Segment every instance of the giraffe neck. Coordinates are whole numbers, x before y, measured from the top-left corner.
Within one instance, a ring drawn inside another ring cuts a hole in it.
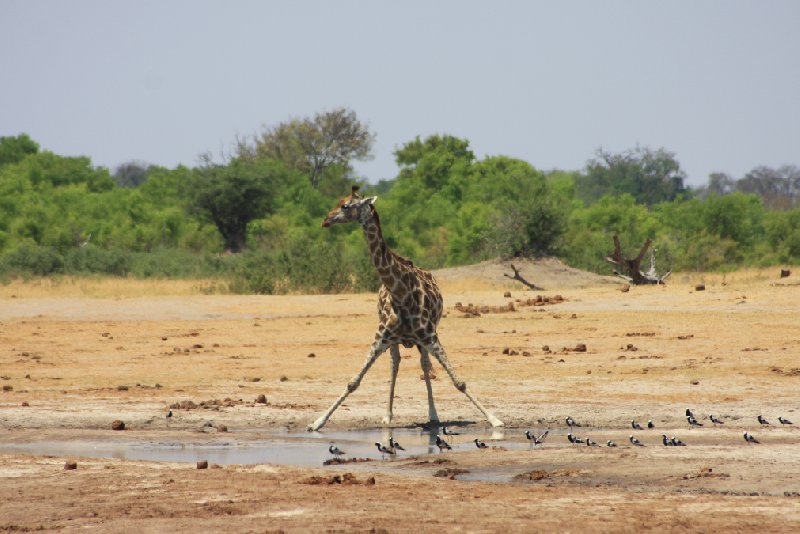
[[[368,211],[360,220],[368,246],[372,262],[376,269],[382,283],[392,293],[397,287],[403,273],[408,271],[412,266],[411,262],[400,257],[390,251],[383,237],[378,214],[371,205]]]

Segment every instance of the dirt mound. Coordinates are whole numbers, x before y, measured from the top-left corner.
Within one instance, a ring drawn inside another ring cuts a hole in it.
[[[510,266],[512,262],[525,279],[532,283],[549,290],[564,288],[577,288],[609,284],[620,284],[621,280],[612,276],[604,276],[570,267],[556,258],[547,258],[529,259],[517,258],[506,260],[497,259],[485,261],[477,264],[436,270],[434,274],[440,285],[455,289],[468,285],[474,288],[480,287],[488,289],[501,287],[521,290],[526,288],[520,283],[503,275],[514,275]]]

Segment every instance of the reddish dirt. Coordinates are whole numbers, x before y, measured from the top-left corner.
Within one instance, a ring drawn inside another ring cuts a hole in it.
[[[224,465],[198,470],[196,464],[0,453],[0,532],[53,531],[92,528],[104,532],[444,531],[455,528],[471,532],[544,531],[800,531],[800,286],[794,278],[778,280],[778,273],[736,273],[725,276],[673,275],[667,287],[636,287],[621,293],[621,283],[574,273],[561,286],[527,264],[522,274],[564,302],[495,313],[467,314],[454,310],[455,302],[498,308],[537,296],[502,278],[502,269],[441,274],[448,312],[439,330],[451,361],[472,392],[507,425],[504,438],[483,451],[463,448],[453,453],[314,468],[270,465]],[[362,365],[376,325],[375,295],[243,297],[239,296],[156,296],[105,298],[26,296],[22,287],[0,293],[0,445],[82,437],[211,441],[231,433],[199,433],[211,417],[243,441],[259,439],[262,429],[302,430],[324,410]],[[378,427],[387,397],[388,358],[383,357],[326,426],[327,430]],[[404,348],[393,424],[404,426],[424,422],[427,408],[417,355]],[[491,433],[481,417],[437,365],[434,391],[441,418]],[[601,443],[613,438],[619,448],[571,446],[563,439],[567,414],[584,424],[575,432]],[[544,447],[528,450],[509,446],[525,443],[522,429],[554,429]],[[678,435],[688,447],[662,447],[659,434]],[[630,419],[655,421],[656,430],[630,431]],[[704,426],[690,429],[683,414],[691,406]],[[464,480],[480,473],[501,474],[506,482]],[[648,446],[632,447],[626,438],[635,432]],[[749,446],[741,436],[748,429],[762,444]],[[714,429],[707,414],[723,417],[727,424]],[[773,424],[762,427],[755,420],[761,413]],[[125,431],[111,430],[115,419],[125,422]],[[778,415],[794,420],[797,425],[779,425]],[[174,415],[168,428],[164,416],[171,405]],[[74,459],[77,469],[64,469]]]

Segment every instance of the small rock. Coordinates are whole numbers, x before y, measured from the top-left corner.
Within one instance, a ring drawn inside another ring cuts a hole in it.
[[[207,460],[199,460],[201,461],[197,461],[197,469],[207,469],[209,465]]]
[[[548,345],[544,345],[542,348],[542,351],[545,353],[550,353],[551,351],[549,346]]]
[[[249,379],[250,382],[260,382],[261,380],[261,378],[259,377],[254,377]]]
[[[306,356],[309,358],[314,358],[316,357],[315,353],[310,353]]]
[[[575,352],[585,352],[587,351],[587,347],[586,344],[582,343],[580,343],[576,345],[574,349]]]
[[[123,421],[119,420],[114,420],[111,426],[112,430],[119,431],[125,430],[125,424]]]
[[[67,460],[64,465],[64,470],[76,470],[77,468],[77,462],[73,460]]]
[[[267,404],[267,399],[265,395],[263,394],[259,394],[256,399],[255,402],[259,404]]]
[[[115,388],[119,391],[128,391],[129,389],[129,387],[125,385],[120,385]]]
[[[781,269],[780,274],[780,278],[785,278],[790,276],[791,275],[791,271],[788,269]]]
[[[223,424],[220,424],[216,426],[217,432],[228,432],[228,430],[227,426]]]
[[[502,352],[502,354],[507,355],[509,354],[511,349],[509,347],[505,347]]]
[[[693,385],[699,385],[699,380],[695,379],[694,379],[689,382]]]
[[[23,407],[28,407],[30,406],[28,402],[27,401],[23,401],[21,405]]]
[[[289,380],[287,376],[286,375],[282,375],[279,379],[280,382],[285,382]]]
[[[695,291],[704,291],[705,289],[705,285],[702,283],[695,285]]]
[[[4,392],[8,392],[13,391],[13,387],[10,385],[4,385],[3,384],[2,389]]]
[[[511,296],[512,296],[510,291],[506,291],[504,294],[504,298],[511,298]]]

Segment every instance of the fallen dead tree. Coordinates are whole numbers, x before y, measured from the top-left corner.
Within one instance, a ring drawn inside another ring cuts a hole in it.
[[[535,284],[528,281],[523,277],[518,269],[512,264],[510,264],[511,269],[513,270],[514,274],[513,276],[504,272],[504,276],[505,276],[513,280],[517,280],[526,286],[531,289],[537,290],[544,291],[544,288],[535,285]]]
[[[612,271],[616,275],[635,285],[656,284],[663,284],[666,279],[671,273],[670,271],[660,277],[656,272],[655,263],[655,250],[651,251],[650,264],[650,269],[646,272],[642,271],[640,265],[647,251],[652,243],[652,239],[647,239],[641,248],[638,255],[634,258],[626,258],[622,255],[620,242],[618,235],[613,235],[614,247],[614,252],[605,259],[619,268]]]

